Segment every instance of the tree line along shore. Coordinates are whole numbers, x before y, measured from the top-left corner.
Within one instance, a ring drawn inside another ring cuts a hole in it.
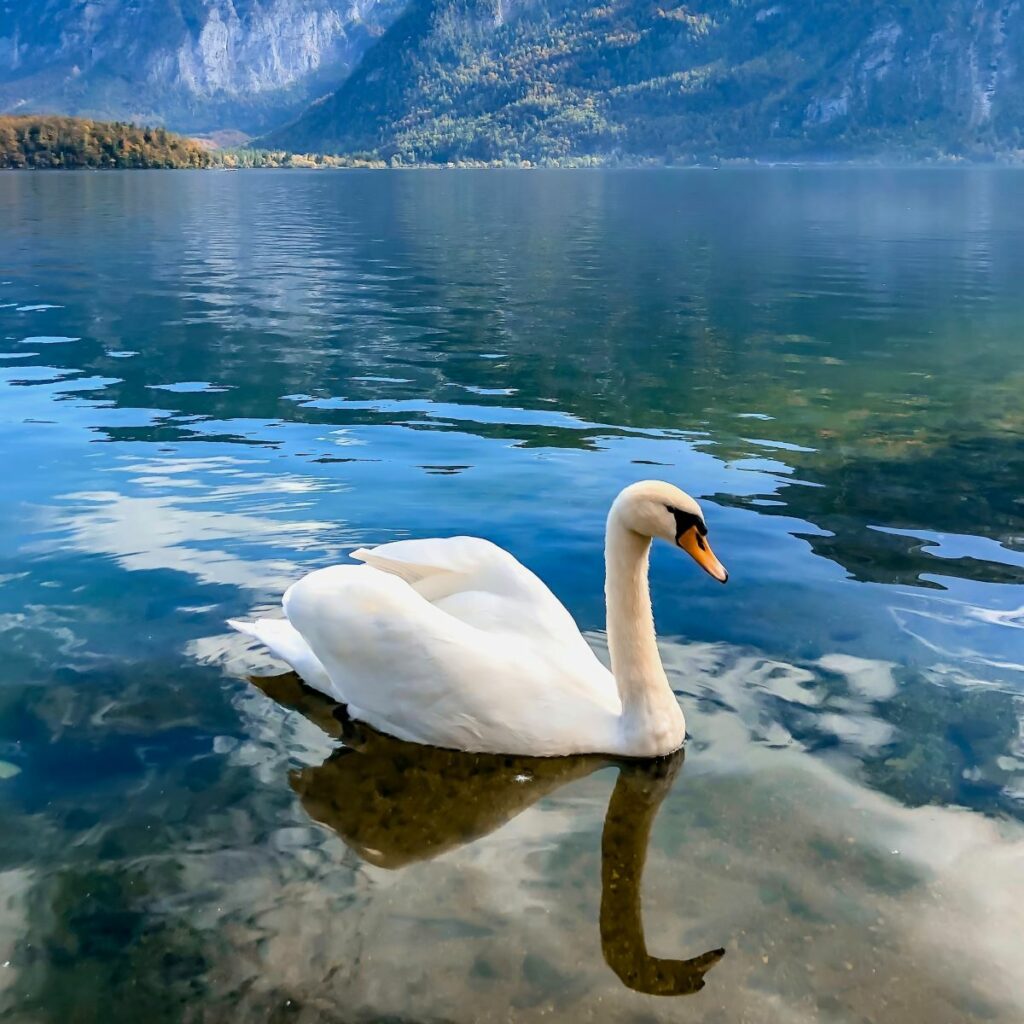
[[[758,160],[750,157],[682,156],[675,159],[632,156],[616,153],[602,155],[568,156],[532,161],[516,157],[419,161],[401,154],[382,155],[378,152],[349,155],[292,152],[287,150],[249,147],[217,148],[207,141],[191,138],[160,127],[146,127],[118,121],[98,121],[76,117],[41,115],[0,115],[0,169],[59,170],[66,169],[245,169],[274,168],[482,168],[552,166],[573,168],[592,167],[636,167],[756,165],[762,163],[804,163],[866,166],[884,164],[952,164],[966,162],[959,156],[878,160]],[[1024,150],[1014,160],[1009,156],[993,162],[1019,165],[1024,162]]]
[[[177,169],[295,167],[382,167],[388,165],[379,160],[318,154],[298,154],[285,151],[242,148],[221,150],[160,127],[143,127],[123,122],[109,122],[63,116],[1,115],[0,120],[0,169]]]

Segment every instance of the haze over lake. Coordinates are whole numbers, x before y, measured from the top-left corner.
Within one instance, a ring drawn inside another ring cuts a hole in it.
[[[1024,1014],[1024,685],[1024,179],[1016,170],[776,170],[0,174],[0,659],[0,1018],[16,1021],[487,1021],[1018,1022]],[[640,779],[604,765],[578,762],[563,773],[487,763],[497,789],[476,789],[482,769],[348,738],[363,754],[337,756],[342,727],[280,680],[265,695],[245,676],[281,670],[224,623],[276,607],[287,584],[359,547],[407,537],[475,533],[505,546],[552,587],[604,657],[603,528],[609,501],[629,481],[662,477],[698,496],[731,582],[721,588],[669,549],[655,550],[651,587],[665,663],[689,723],[685,762]],[[602,890],[602,862],[637,867],[632,842],[655,812],[642,883],[645,950],[607,925],[617,906]],[[654,996],[644,956],[683,959],[725,947],[696,995]]]

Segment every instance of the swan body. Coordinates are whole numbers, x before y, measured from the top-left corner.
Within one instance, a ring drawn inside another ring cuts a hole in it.
[[[352,552],[359,565],[340,565],[314,571],[293,584],[284,595],[285,620],[230,621],[231,626],[260,640],[314,688],[347,706],[351,716],[400,739],[467,751],[547,756],[592,752],[643,757],[664,755],[680,747],[686,734],[683,713],[667,681],[657,650],[647,577],[651,538],[661,536],[690,552],[706,570],[724,582],[726,574],[707,546],[703,516],[694,499],[668,484],[648,480],[625,489],[614,502],[608,519],[606,543],[606,594],[611,672],[598,660],[566,609],[538,577],[495,543],[471,537],[401,541]]]

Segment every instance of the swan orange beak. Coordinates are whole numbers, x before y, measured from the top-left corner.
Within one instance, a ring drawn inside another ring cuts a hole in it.
[[[681,534],[676,541],[677,545],[686,552],[710,575],[723,584],[728,581],[728,572],[712,551],[706,537],[701,535],[695,527],[691,527]]]

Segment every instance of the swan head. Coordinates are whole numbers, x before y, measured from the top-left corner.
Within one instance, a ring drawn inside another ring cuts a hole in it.
[[[720,582],[728,582],[728,572],[712,551],[708,538],[708,531],[702,510],[695,500],[679,488],[662,481],[648,480],[629,485],[619,494],[612,507],[611,514],[622,526],[644,537],[661,538],[687,552],[707,573]]]

